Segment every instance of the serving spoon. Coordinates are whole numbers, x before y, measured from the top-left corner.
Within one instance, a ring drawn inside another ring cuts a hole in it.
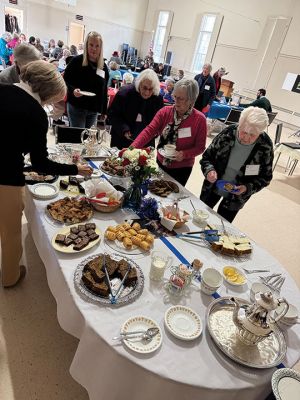
[[[151,341],[153,337],[159,333],[159,328],[155,327],[151,327],[146,330],[141,330],[125,332],[121,332],[120,335],[120,336],[113,337],[113,340],[123,340],[127,338],[128,337],[137,338],[141,338],[141,340],[150,341]]]

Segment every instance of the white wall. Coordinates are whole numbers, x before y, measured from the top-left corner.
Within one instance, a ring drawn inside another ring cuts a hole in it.
[[[300,126],[300,116],[295,114],[300,113],[300,95],[280,89],[287,72],[300,73],[300,0],[189,0],[185,2],[181,0],[110,0],[78,0],[76,7],[70,7],[51,0],[19,0],[18,8],[24,9],[25,34],[39,36],[42,40],[51,38],[67,40],[68,34],[66,29],[70,21],[75,21],[75,14],[83,15],[86,31],[95,30],[102,34],[104,41],[104,54],[108,59],[112,52],[125,42],[139,49],[142,56],[148,51],[151,38],[156,27],[156,19],[159,10],[172,10],[174,14],[167,50],[173,51],[173,67],[185,69],[189,73],[192,56],[199,26],[199,15],[206,12],[212,12],[224,17],[211,62],[214,70],[224,65],[229,72],[228,78],[235,82],[235,88],[245,95],[253,97],[260,82],[258,76],[266,82],[267,92],[273,106],[289,110],[290,114],[279,112],[282,119]],[[281,38],[279,47],[268,40],[272,32],[272,23],[270,17],[291,19],[285,36]],[[9,4],[8,0],[0,0],[0,13],[4,12],[4,6]],[[0,31],[4,31],[4,17],[0,16]]]
[[[196,21],[199,14],[210,12],[224,16],[223,21],[212,60],[207,60],[212,62],[214,71],[224,65],[230,74],[225,77],[235,82],[235,89],[250,97],[254,97],[259,81],[256,76],[260,73],[266,83],[266,90],[273,106],[288,110],[292,113],[300,113],[300,95],[281,89],[286,73],[291,71],[300,75],[300,48],[299,44],[300,32],[300,0],[294,0],[225,0],[190,0],[185,2],[164,0],[149,0],[149,4],[145,27],[147,33],[155,29],[155,16],[159,10],[170,10],[174,12],[174,17],[171,29],[168,50],[173,52],[173,67],[182,68],[189,74],[195,41],[199,26]],[[287,35],[280,38],[277,48],[273,41],[269,42],[269,35],[272,35],[272,24],[269,17],[292,19],[290,24],[287,28]],[[280,111],[279,115],[282,119],[294,124],[300,125],[300,118]],[[144,39],[142,45],[145,49],[147,40]],[[265,56],[270,58],[269,66]]]
[[[146,14],[147,12],[148,0],[114,0],[109,2],[101,0],[78,0],[76,7],[69,6],[50,0],[19,0],[18,8],[24,9],[24,33],[28,36],[32,35],[41,38],[41,40],[53,38],[57,40],[60,39],[67,43],[68,37],[68,32],[66,28],[70,21],[81,22],[75,20],[75,15],[78,14],[84,17],[82,22],[85,26],[87,32],[94,30],[98,31],[102,35],[104,43],[104,56],[109,58],[113,50],[119,49],[122,43],[129,43],[130,45],[139,49],[141,45]],[[2,14],[4,10],[4,6],[9,4],[8,0],[0,0],[0,13]],[[4,32],[4,18],[0,16],[0,30]]]

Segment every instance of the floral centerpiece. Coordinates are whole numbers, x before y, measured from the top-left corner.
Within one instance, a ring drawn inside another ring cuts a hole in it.
[[[144,187],[147,180],[153,175],[157,175],[159,172],[158,166],[154,158],[154,154],[152,148],[136,149],[130,147],[119,152],[119,156],[125,169],[131,177],[133,183],[126,193],[125,192],[123,207],[126,208],[130,208],[136,210],[140,208],[142,197],[146,192]]]

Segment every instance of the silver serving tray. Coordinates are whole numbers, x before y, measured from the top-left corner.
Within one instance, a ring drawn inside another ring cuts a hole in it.
[[[98,256],[104,253],[98,253],[98,254],[90,256],[83,260],[78,266],[75,271],[74,278],[74,283],[75,287],[79,293],[89,300],[106,306],[110,305],[114,307],[124,305],[130,303],[134,301],[139,297],[143,290],[144,284],[144,275],[140,267],[132,260],[125,256],[121,256],[117,254],[109,254],[111,258],[117,261],[124,259],[132,266],[136,268],[137,274],[137,282],[135,286],[131,287],[125,287],[118,298],[116,304],[112,304],[109,298],[100,296],[94,293],[87,288],[83,283],[81,279],[84,266],[90,261]],[[111,280],[111,284],[116,290],[121,282],[120,279],[115,278]]]
[[[232,318],[235,305],[230,299],[230,297],[221,297],[211,303],[207,310],[206,317],[208,330],[213,340],[219,348],[224,353],[233,360],[245,366],[262,369],[274,367],[281,363],[286,353],[287,348],[284,336],[280,329],[276,325],[270,336],[261,341],[257,345],[249,346],[245,344],[238,338],[236,325],[234,323]],[[247,300],[236,298],[242,304],[250,304]]]

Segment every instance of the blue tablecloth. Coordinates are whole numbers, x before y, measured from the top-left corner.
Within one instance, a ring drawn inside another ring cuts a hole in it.
[[[226,104],[222,104],[218,102],[214,101],[211,106],[209,111],[207,115],[208,118],[215,119],[226,119],[231,109],[231,107],[230,106]]]
[[[226,119],[231,109],[236,109],[242,111],[243,109],[242,107],[234,106],[230,106],[226,104],[221,104],[220,102],[214,101],[211,106],[209,112],[205,114],[207,118],[216,119]]]
[[[134,72],[130,70],[120,69],[119,70],[121,73],[123,78],[124,73],[128,72],[132,74],[134,77],[135,79],[139,74],[138,72]]]

